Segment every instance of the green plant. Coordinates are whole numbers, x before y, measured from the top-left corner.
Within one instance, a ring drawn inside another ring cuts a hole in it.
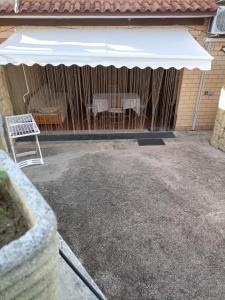
[[[5,209],[0,207],[0,218],[2,216],[6,216],[6,210]]]
[[[0,171],[0,185],[7,177],[7,173],[5,171],[1,170]]]

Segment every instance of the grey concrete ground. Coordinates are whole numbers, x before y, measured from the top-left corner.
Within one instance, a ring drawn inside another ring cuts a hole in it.
[[[134,141],[82,142],[41,142],[46,164],[42,166],[31,167],[23,170],[42,193],[57,214],[59,226],[59,231],[103,291],[108,299],[135,300],[192,299],[225,299],[225,154],[209,145],[209,133],[196,133],[178,134],[177,140],[168,140],[166,146],[155,146],[139,147]],[[29,148],[29,144],[21,143],[22,147]]]

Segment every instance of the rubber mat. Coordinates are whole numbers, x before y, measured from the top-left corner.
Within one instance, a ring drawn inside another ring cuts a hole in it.
[[[152,146],[165,145],[165,141],[164,143],[163,139],[157,139],[145,138],[143,139],[138,139],[137,141],[140,147],[141,146]]]

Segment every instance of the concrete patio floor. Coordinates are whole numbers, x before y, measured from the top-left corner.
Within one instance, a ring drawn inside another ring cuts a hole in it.
[[[135,141],[78,142],[41,142],[46,165],[27,168],[23,170],[44,196],[56,213],[60,233],[81,261],[108,299],[134,300],[195,299],[224,299],[225,291],[225,154],[209,145],[210,133],[179,133],[177,139],[167,140],[165,146],[153,146],[139,147]],[[30,148],[30,143],[20,143],[20,147]]]

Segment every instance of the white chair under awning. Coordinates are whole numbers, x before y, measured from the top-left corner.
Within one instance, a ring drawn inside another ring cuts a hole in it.
[[[15,65],[24,64],[29,65],[38,64],[42,66],[49,64],[56,66],[62,64],[68,66],[72,65],[97,67],[97,65],[108,66],[112,65],[118,68],[124,67],[131,68],[138,67],[142,69],[148,67],[155,69],[160,67],[165,69],[172,68],[180,69],[185,68],[192,69],[197,68],[204,71],[211,69],[211,63],[213,58],[192,36],[185,27],[169,28],[157,27],[152,28],[120,28],[116,29],[104,28],[83,29],[55,28],[18,28],[0,47],[0,65],[5,65],[10,63]]]

